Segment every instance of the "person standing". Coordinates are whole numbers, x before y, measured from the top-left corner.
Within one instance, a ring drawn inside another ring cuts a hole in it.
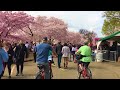
[[[74,62],[74,58],[76,50],[76,46],[74,45],[73,44],[72,49],[73,60]]]
[[[66,42],[62,48],[62,55],[63,53],[62,57],[64,58],[64,68],[67,68],[68,64],[68,58],[70,53],[70,49],[67,45],[67,44]]]
[[[24,45],[22,41],[20,41],[18,46],[16,47],[15,52],[15,61],[16,59],[15,63],[16,61],[17,72],[16,76],[20,75],[19,74],[19,66],[21,66],[21,74],[23,77],[23,70],[24,58],[27,52],[27,47],[26,49],[25,43]]]
[[[50,76],[49,69],[50,71],[48,57],[49,51],[52,51],[52,47],[47,43],[48,41],[47,37],[44,37],[43,39],[43,43],[40,44],[36,46],[37,51],[36,54],[37,55],[36,58],[36,64],[39,65],[44,65],[45,75],[45,79],[50,79]],[[54,50],[53,53],[55,53]]]
[[[7,62],[8,60],[8,55],[7,51],[6,51],[2,48],[3,46],[2,41],[0,41],[0,80],[1,78],[2,77],[4,73],[4,69],[3,62]]]
[[[5,41],[3,43],[3,47],[2,47],[8,54],[9,47],[9,43]],[[5,67],[6,69],[7,62],[4,62],[3,60],[3,65],[4,69],[2,77],[4,75]]]
[[[72,51],[72,44],[70,42],[69,46],[70,50],[70,54],[69,57],[70,55],[69,60],[71,63],[71,59]]]
[[[30,52],[29,47],[29,43],[27,41],[25,45],[27,49],[26,57],[29,57],[29,50]]]
[[[62,54],[62,49],[63,45],[62,47],[61,42],[58,42],[58,45],[56,47],[56,52],[58,56],[58,68],[61,68],[61,64]]]
[[[33,48],[33,52],[34,62],[36,62],[36,51],[37,53],[36,48],[36,43],[34,43]]]

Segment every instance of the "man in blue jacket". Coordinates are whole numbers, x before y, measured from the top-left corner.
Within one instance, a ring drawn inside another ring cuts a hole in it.
[[[47,37],[44,37],[43,39],[43,43],[40,44],[36,46],[36,56],[37,54],[36,59],[36,63],[39,65],[44,65],[45,75],[45,79],[50,79],[49,66],[48,57],[49,51],[52,51],[52,47],[46,42],[48,41]],[[52,52],[55,53],[55,51]]]
[[[7,51],[6,51],[1,47],[3,47],[2,42],[1,40],[0,43],[0,80],[3,75],[4,71],[4,69],[3,62],[7,62],[8,60],[8,55]]]

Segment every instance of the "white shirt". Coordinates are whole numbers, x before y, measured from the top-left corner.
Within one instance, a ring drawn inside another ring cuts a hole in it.
[[[30,47],[29,46],[28,42],[26,45],[25,43],[26,48]]]
[[[64,46],[62,49],[63,56],[61,57],[69,57],[70,52],[70,48],[68,46]]]
[[[76,51],[77,49],[74,47],[72,47],[72,51]]]

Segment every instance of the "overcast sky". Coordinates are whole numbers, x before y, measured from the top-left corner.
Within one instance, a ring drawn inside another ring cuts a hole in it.
[[[27,13],[31,15],[36,17],[36,16],[40,15],[41,16],[46,16],[50,17],[53,16],[63,20],[63,22],[64,20],[66,24],[67,23],[69,27],[68,26],[69,30],[74,31],[80,31],[78,30],[82,28],[85,29],[92,30],[97,33],[98,37],[102,37],[103,36],[101,32],[102,27],[104,20],[104,18],[102,18],[103,12],[104,11],[24,11]]]

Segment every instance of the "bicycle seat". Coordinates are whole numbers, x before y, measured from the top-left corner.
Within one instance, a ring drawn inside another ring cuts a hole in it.
[[[40,69],[44,68],[44,65],[38,65],[36,66]]]

